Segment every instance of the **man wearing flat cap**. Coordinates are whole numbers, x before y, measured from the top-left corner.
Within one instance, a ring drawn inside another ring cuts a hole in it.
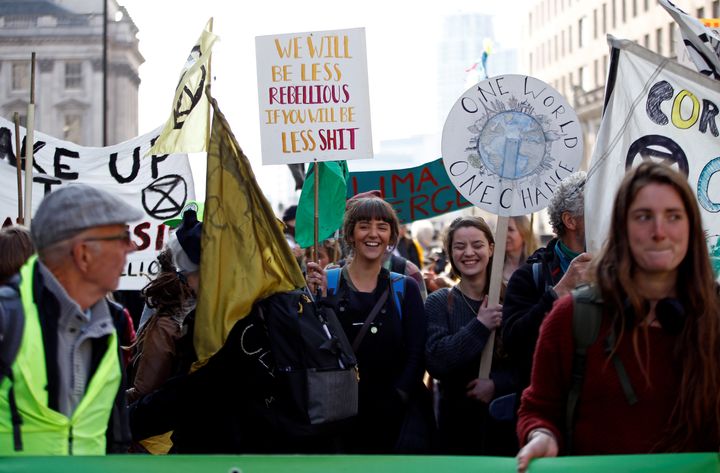
[[[61,188],[44,197],[32,221],[31,233],[37,252],[22,268],[16,281],[21,304],[18,313],[24,324],[21,342],[8,376],[0,384],[0,455],[102,455],[106,452],[127,452],[129,437],[118,334],[126,328],[121,308],[105,299],[107,293],[116,289],[125,266],[127,254],[135,250],[126,224],[142,219],[144,214],[108,192],[81,184],[73,184]]]

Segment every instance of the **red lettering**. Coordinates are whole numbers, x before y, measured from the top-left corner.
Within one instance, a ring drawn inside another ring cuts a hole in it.
[[[456,193],[456,204],[459,209],[469,207],[473,205],[472,203],[466,200],[465,199],[457,190]]]
[[[148,235],[147,231],[150,227],[150,222],[144,222],[137,225],[133,230],[133,234],[141,239],[143,242],[139,245],[136,244],[138,252],[147,249],[150,245],[151,240],[149,235]]]
[[[156,237],[156,242],[155,247],[156,251],[161,251],[163,248],[165,233],[166,225],[161,223],[158,227]]]
[[[410,204],[410,215],[411,221],[417,220],[415,216],[415,210],[417,210],[421,213],[426,217],[430,216],[429,212],[428,212],[421,207],[426,204],[429,200],[429,196],[422,194],[420,195],[415,195],[411,197]],[[418,203],[415,201],[422,200],[422,202]]]
[[[430,171],[429,167],[425,167],[421,172],[420,181],[417,188],[415,192],[420,192],[422,188],[423,182],[431,182],[433,185],[433,187],[437,187],[438,183]]]
[[[391,175],[392,189],[392,197],[398,197],[397,188],[397,182],[404,183],[409,182],[410,190],[409,188],[411,194],[413,192],[414,184],[414,176],[412,172],[407,174],[405,178],[403,178],[396,174]]]
[[[438,188],[432,195],[431,200],[431,207],[433,211],[438,214],[441,214],[449,211],[452,206],[452,199],[445,202],[444,208],[438,208],[436,205],[436,201],[438,194],[442,192],[443,190],[450,189],[450,185]]]

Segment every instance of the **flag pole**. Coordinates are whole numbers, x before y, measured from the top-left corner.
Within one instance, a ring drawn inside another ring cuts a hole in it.
[[[18,112],[14,112],[15,136],[16,172],[17,177],[18,207],[18,216],[16,222],[21,225],[24,225],[23,210],[22,183],[21,160],[21,151],[20,128],[20,121]]]
[[[26,140],[25,187],[25,204],[24,217],[25,225],[29,228],[31,224],[32,216],[32,179],[33,175],[32,171],[34,154],[34,124],[35,102],[35,61],[36,53],[32,51],[31,58],[30,99],[28,106],[26,134]]]
[[[211,70],[212,56],[212,52],[210,52],[210,56],[208,59],[207,76],[206,95],[209,101],[212,97],[211,93],[211,89],[212,75]],[[207,150],[209,150],[209,145],[211,130],[211,117],[209,112],[207,118],[207,127],[205,148],[207,154]],[[209,33],[212,33],[213,29],[214,17],[211,17],[208,22]]]
[[[495,237],[495,241],[491,274],[491,278],[488,297],[488,307],[499,303],[505,256],[507,232],[509,217],[498,216]],[[488,379],[491,370],[496,330],[492,330],[481,356],[479,374],[479,379]]]
[[[316,158],[314,161],[314,241],[312,258],[315,262],[319,263],[319,210],[319,166]]]

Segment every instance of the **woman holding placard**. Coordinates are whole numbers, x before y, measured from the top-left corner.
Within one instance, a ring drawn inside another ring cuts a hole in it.
[[[426,322],[422,299],[417,283],[412,278],[390,272],[381,265],[397,240],[399,223],[393,206],[378,197],[353,198],[348,202],[342,227],[344,242],[350,249],[351,255],[346,265],[341,268],[325,270],[315,262],[307,262],[307,282],[313,293],[320,288],[334,308],[356,354],[359,372],[359,411],[354,427],[345,440],[345,447],[349,453],[426,453],[425,449],[429,447],[429,430],[433,424],[430,394],[422,383],[424,364],[423,356],[426,334]]]
[[[585,455],[661,452],[718,451],[720,442],[720,302],[709,258],[698,205],[685,177],[663,164],[646,162],[626,174],[615,199],[608,240],[594,268],[594,282],[558,300],[542,324],[529,388],[524,391],[518,419],[518,435],[525,445],[518,454],[518,471],[525,471],[532,458],[555,456],[560,452]]]
[[[451,289],[439,289],[428,297],[425,307],[428,320],[428,339],[426,345],[427,372],[437,380],[440,394],[438,415],[440,454],[479,454],[512,455],[515,447],[513,425],[502,425],[489,418],[488,405],[494,398],[514,392],[514,378],[506,357],[501,355],[501,346],[496,346],[490,379],[478,379],[479,360],[492,332],[501,326],[502,308],[500,304],[489,306],[488,300],[494,244],[494,237],[488,225],[482,218],[469,216],[456,219],[448,228],[444,241],[445,251],[449,258],[454,275],[460,277],[459,283]]]

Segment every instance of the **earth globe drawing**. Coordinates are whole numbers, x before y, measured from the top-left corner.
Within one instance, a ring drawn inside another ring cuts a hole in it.
[[[541,124],[528,114],[516,111],[504,111],[489,118],[479,134],[477,145],[477,150],[485,166],[504,179],[516,180],[534,174],[535,170],[542,164],[546,151],[546,138]]]

